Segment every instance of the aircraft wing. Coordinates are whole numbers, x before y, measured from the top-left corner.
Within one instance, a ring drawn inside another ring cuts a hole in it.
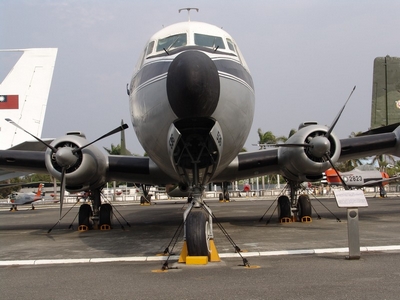
[[[77,164],[66,173],[68,191],[79,191],[99,187],[112,180],[143,183],[144,184],[158,185],[178,182],[178,178],[164,172],[148,157],[105,155],[94,146],[94,144],[82,150],[82,155]],[[213,176],[212,181],[218,182],[238,180],[271,174],[280,174],[291,180],[300,182],[305,181],[313,181],[321,179],[322,172],[331,167],[329,161],[319,161],[300,146],[295,148],[291,146],[241,153],[221,172]],[[336,149],[331,145],[331,155],[333,162],[382,154],[391,154],[400,157],[400,126],[392,132],[344,139],[340,140],[333,136],[331,141],[336,145]],[[52,164],[51,150],[49,149],[45,152],[13,150],[0,150],[0,170],[30,173],[53,173],[57,171],[56,165]],[[287,141],[287,145],[292,145],[308,136],[315,128],[311,127],[300,130]],[[74,138],[77,144],[87,142]]]
[[[325,162],[319,161],[314,158],[305,154],[305,150],[300,147],[275,148],[253,152],[248,152],[240,153],[234,161],[222,172],[213,179],[215,181],[229,181],[260,176],[270,174],[280,174],[294,181],[314,181],[322,178],[322,173],[331,166]],[[341,147],[337,150],[337,161],[344,161],[352,159],[384,154],[388,154],[400,156],[400,125],[393,132],[387,133],[376,134],[372,136],[365,136],[343,139],[335,142]],[[301,135],[305,136],[309,133],[303,134],[298,132],[293,137],[294,141],[305,140]],[[292,143],[290,138],[286,143]],[[295,137],[300,134],[301,138]],[[333,159],[335,155],[331,153]]]
[[[392,177],[390,178],[384,178],[380,180],[375,180],[366,182],[365,184],[361,185],[361,187],[364,187],[377,186],[383,183],[386,183],[392,181],[400,181],[400,177]]]
[[[109,181],[114,180],[132,182],[138,182],[148,184],[161,184],[174,182],[177,180],[174,180],[159,169],[148,157],[124,156],[111,155],[109,156],[105,156],[106,162],[106,168],[103,168],[105,173],[94,174]],[[45,161],[46,152],[18,150],[0,150],[0,171],[9,172],[40,173],[47,174],[48,172]],[[93,157],[96,160],[105,158],[98,155]]]

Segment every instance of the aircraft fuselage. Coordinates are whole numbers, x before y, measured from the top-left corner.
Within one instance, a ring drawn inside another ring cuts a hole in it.
[[[166,27],[151,37],[145,48],[142,56],[139,60],[129,87],[130,99],[130,111],[134,128],[141,145],[155,164],[173,179],[188,184],[199,183],[203,184],[209,181],[229,164],[241,150],[248,136],[253,120],[255,98],[253,82],[247,66],[236,44],[230,35],[221,29],[212,25],[196,22],[185,22]]]

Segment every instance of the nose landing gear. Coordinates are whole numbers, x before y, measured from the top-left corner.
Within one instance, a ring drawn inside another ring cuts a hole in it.
[[[199,264],[203,264],[209,262],[219,262],[220,260],[217,250],[214,243],[212,220],[212,211],[202,200],[202,194],[192,194],[193,198],[189,207],[184,211],[184,243],[179,260],[179,262],[184,262],[188,263],[188,256],[190,261],[192,258],[197,257],[192,263]]]

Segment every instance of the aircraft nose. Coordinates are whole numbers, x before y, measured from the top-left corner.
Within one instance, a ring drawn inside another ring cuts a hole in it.
[[[198,51],[185,51],[178,55],[173,61],[168,69],[167,82],[167,93],[169,102],[174,112],[179,118],[190,117],[210,117],[216,108],[218,103],[220,92],[220,82],[217,68],[211,59],[205,53]]]

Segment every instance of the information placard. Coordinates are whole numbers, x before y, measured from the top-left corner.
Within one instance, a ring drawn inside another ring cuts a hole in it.
[[[337,202],[338,207],[342,207],[346,208],[353,207],[368,207],[368,204],[364,194],[362,190],[336,190],[338,191],[334,191],[335,198]]]

